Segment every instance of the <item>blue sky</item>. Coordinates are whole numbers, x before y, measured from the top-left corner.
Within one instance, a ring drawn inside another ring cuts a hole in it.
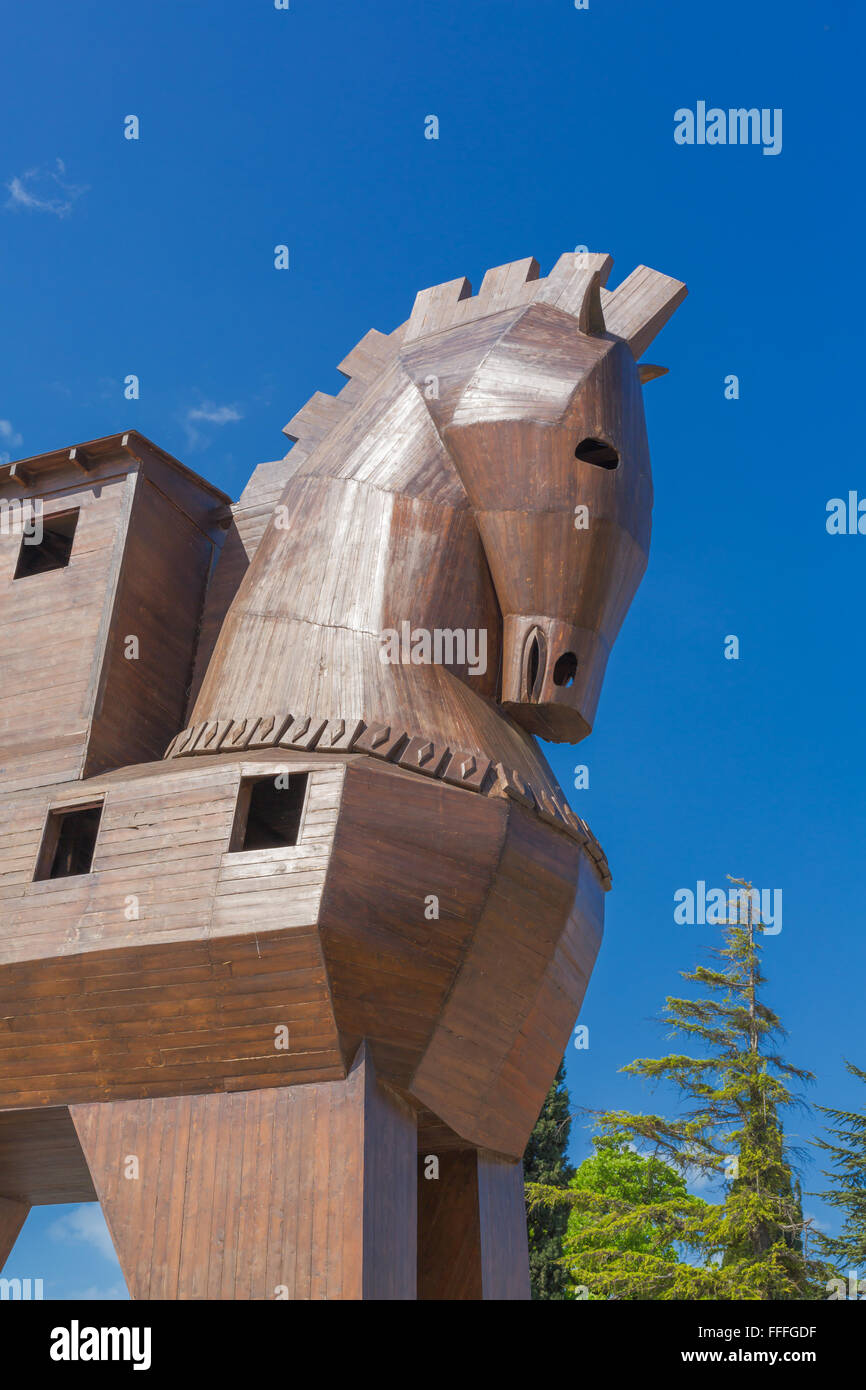
[[[591,1048],[567,1056],[574,1104],[658,1109],[668,1103],[616,1069],[666,1045],[653,1017],[718,931],[673,922],[675,890],[738,875],[783,892],[783,931],[765,943],[770,1000],[788,1026],[788,1056],[818,1074],[811,1099],[863,1107],[841,1057],[866,1065],[861,1026],[866,952],[862,598],[866,537],[826,534],[827,500],[866,487],[860,431],[862,286],[861,16],[844,0],[731,0],[723,6],[612,0],[471,0],[408,6],[404,0],[293,0],[287,13],[262,0],[152,0],[146,7],[52,0],[6,12],[0,111],[0,363],[0,456],[22,457],[134,426],[235,496],[256,464],[286,451],[281,428],[313,391],[340,389],[336,364],[370,326],[387,332],[407,316],[416,289],[466,274],[477,288],[486,267],[535,254],[545,274],[560,253],[579,244],[614,254],[613,285],[640,261],[687,281],[691,294],[648,355],[672,371],[644,389],[656,493],[651,565],[613,654],[593,735],[576,749],[547,750],[566,790],[576,763],[589,765],[591,786],[570,796],[604,844],[614,873],[604,944],[583,1011]],[[33,1212],[5,1273],[45,1278],[46,1294],[117,1296],[123,1283],[94,1209]],[[674,143],[674,111],[697,104],[783,109],[783,150]],[[819,1121],[801,1114],[789,1126],[806,1142]],[[275,244],[289,245],[291,269],[274,270]],[[126,374],[140,376],[141,399],[124,400]],[[126,115],[140,117],[140,140],[122,138]],[[723,659],[726,635],[740,637],[739,661]],[[440,117],[439,141],[423,138],[428,114]],[[726,375],[739,376],[739,400],[724,399]],[[574,1158],[586,1154],[588,1134],[575,1129]],[[824,1206],[809,1198],[806,1209],[833,1226]],[[819,1185],[810,1158],[803,1186]]]

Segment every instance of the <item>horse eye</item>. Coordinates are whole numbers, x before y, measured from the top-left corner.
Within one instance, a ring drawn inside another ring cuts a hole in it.
[[[619,462],[619,456],[615,448],[607,442],[596,438],[588,437],[581,441],[575,449],[575,458],[609,470],[615,469]]]

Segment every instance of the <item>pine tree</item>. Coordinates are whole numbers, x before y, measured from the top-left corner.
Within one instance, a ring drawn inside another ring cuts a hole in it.
[[[654,1082],[665,1081],[678,1089],[686,1106],[678,1118],[607,1111],[601,1118],[602,1131],[620,1141],[650,1148],[654,1157],[664,1157],[686,1180],[704,1174],[727,1183],[722,1202],[701,1204],[687,1194],[669,1194],[662,1200],[618,1200],[606,1213],[597,1206],[599,1245],[583,1262],[592,1277],[591,1292],[614,1297],[664,1299],[801,1299],[820,1295],[816,1281],[825,1270],[804,1251],[805,1222],[781,1114],[798,1102],[790,1086],[813,1078],[784,1060],[775,1049],[784,1032],[779,1019],[762,998],[759,933],[751,885],[737,879],[736,916],[724,923],[724,946],[711,951],[714,966],[700,966],[682,976],[706,992],[697,999],[667,998],[663,1020],[673,1034],[686,1036],[703,1055],[673,1053],[658,1059],[638,1059],[622,1070]],[[532,1188],[529,1201],[546,1208],[563,1202],[562,1194]],[[637,1230],[656,1233],[650,1250],[629,1248],[628,1233]],[[564,1198],[580,1209],[592,1209],[585,1196],[572,1192]],[[665,1253],[673,1244],[691,1257],[672,1264]]]
[[[524,1157],[524,1177],[526,1182],[557,1190],[566,1190],[575,1170],[568,1160],[567,1152],[571,1121],[563,1058],[530,1138]],[[531,1287],[533,1300],[560,1300],[568,1297],[568,1277],[562,1262],[562,1243],[568,1221],[568,1208],[553,1205],[527,1212]]]
[[[816,1145],[830,1155],[833,1171],[823,1173],[834,1183],[832,1190],[817,1195],[846,1214],[840,1236],[834,1238],[821,1233],[817,1238],[819,1248],[841,1277],[846,1277],[849,1270],[857,1270],[860,1278],[866,1279],[866,1113],[840,1110],[820,1105],[816,1107],[834,1123],[826,1130],[835,1143],[820,1139],[816,1140]],[[850,1074],[866,1084],[866,1072],[846,1060],[845,1065]]]

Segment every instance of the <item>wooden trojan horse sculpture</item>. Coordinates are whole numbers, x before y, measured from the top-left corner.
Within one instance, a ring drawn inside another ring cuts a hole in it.
[[[488,272],[476,297],[463,279],[420,293],[409,321],[389,336],[371,331],[340,367],[350,382],[337,398],[316,395],[285,430],[296,443],[285,459],[259,467],[237,506],[134,431],[0,469],[0,499],[42,506],[42,543],[0,534],[2,717],[0,721],[0,1264],[31,1203],[100,1199],[132,1295],[141,1298],[521,1298],[529,1296],[521,1156],[575,1021],[599,945],[609,867],[596,839],[569,807],[534,738],[576,742],[591,730],[608,653],[647,563],[652,492],[640,383],[661,371],[636,361],[686,293],[681,283],[641,266],[611,293],[603,289],[610,257],[564,255],[546,279],[531,259]]]

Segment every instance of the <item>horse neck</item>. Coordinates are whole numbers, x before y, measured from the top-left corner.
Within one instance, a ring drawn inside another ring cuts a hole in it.
[[[498,667],[499,612],[477,528],[462,484],[432,421],[421,391],[396,367],[371,389],[345,421],[296,469],[227,616],[196,707],[197,718],[232,717],[262,713],[247,707],[251,700],[272,712],[301,711],[326,717],[431,718],[449,683],[463,682],[473,698],[495,696]],[[392,630],[402,634],[407,623],[411,632],[485,634],[487,657],[485,673],[469,676],[469,659],[443,670],[380,661],[380,636]]]
[[[501,642],[501,616],[475,520],[462,485],[417,388],[396,371],[361,401],[352,416],[297,468],[226,617],[195,707],[194,722],[291,715],[294,720],[364,721],[367,726],[387,726],[394,738],[406,735],[503,763],[533,784],[556,786],[538,747],[497,705]],[[486,668],[483,673],[441,663],[383,662],[381,636],[389,630],[402,636],[406,622],[412,632],[486,633]]]

